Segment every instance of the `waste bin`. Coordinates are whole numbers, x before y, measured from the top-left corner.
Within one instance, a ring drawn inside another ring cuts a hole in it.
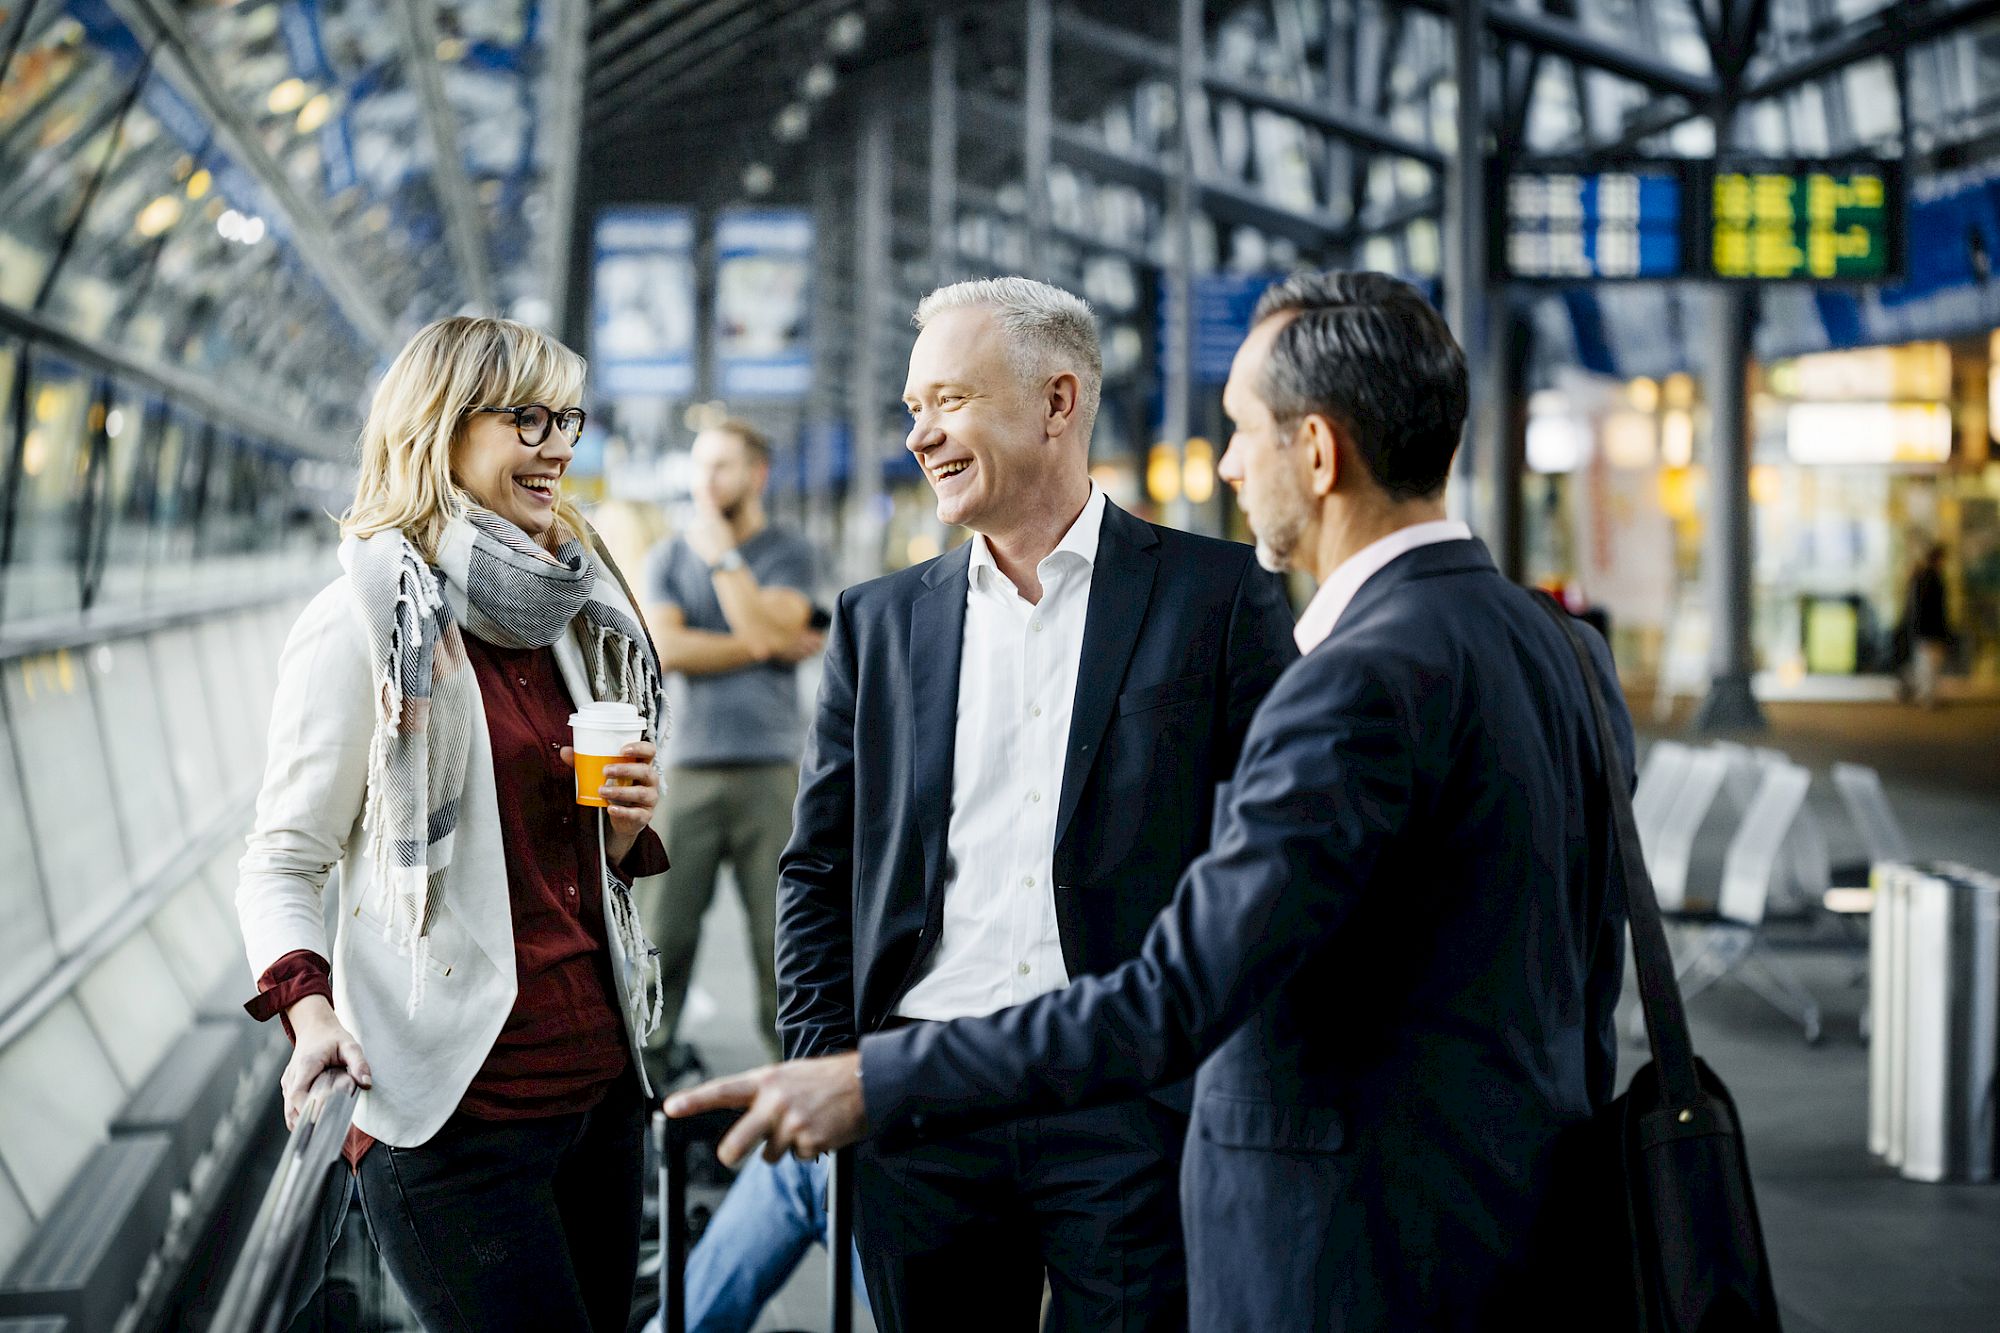
[[[1993,1180],[2000,1125],[1996,1120],[1996,1075],[2000,1075],[2000,878],[1960,866],[1881,863],[1874,868],[1876,902],[1871,929],[1870,1149],[1911,1180],[1982,1182]]]

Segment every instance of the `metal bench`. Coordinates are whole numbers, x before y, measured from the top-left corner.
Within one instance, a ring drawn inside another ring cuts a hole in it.
[[[165,1133],[118,1137],[97,1149],[46,1217],[0,1283],[0,1316],[59,1316],[67,1320],[72,1333],[109,1333],[134,1295],[141,1274],[167,1225],[175,1179],[172,1142]]]

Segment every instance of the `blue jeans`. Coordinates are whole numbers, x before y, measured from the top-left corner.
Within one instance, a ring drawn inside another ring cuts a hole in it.
[[[688,1258],[685,1275],[687,1333],[748,1333],[764,1306],[784,1284],[812,1244],[826,1244],[828,1226],[827,1197],[830,1157],[807,1163],[787,1155],[774,1165],[753,1151]],[[855,1290],[867,1302],[858,1256],[850,1252]],[[655,1313],[644,1333],[661,1333],[661,1316]]]

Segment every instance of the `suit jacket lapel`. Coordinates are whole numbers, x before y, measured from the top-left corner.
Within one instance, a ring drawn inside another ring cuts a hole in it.
[[[914,750],[912,807],[917,817],[924,855],[926,895],[941,888],[952,790],[957,707],[970,552],[969,541],[938,560],[925,579],[928,588],[910,605],[908,694]]]
[[[1095,761],[1147,611],[1159,561],[1152,549],[1160,540],[1148,524],[1107,503],[1094,566],[1055,835],[1055,845],[1060,849]]]

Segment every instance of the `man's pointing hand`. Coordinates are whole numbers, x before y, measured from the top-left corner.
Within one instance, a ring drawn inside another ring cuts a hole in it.
[[[747,1110],[718,1144],[718,1158],[733,1168],[761,1141],[766,1161],[776,1162],[786,1151],[806,1160],[842,1148],[866,1136],[867,1129],[858,1052],[838,1055],[765,1066],[734,1076],[716,1079],[667,1098],[666,1114],[679,1119],[717,1109],[734,1108]]]

